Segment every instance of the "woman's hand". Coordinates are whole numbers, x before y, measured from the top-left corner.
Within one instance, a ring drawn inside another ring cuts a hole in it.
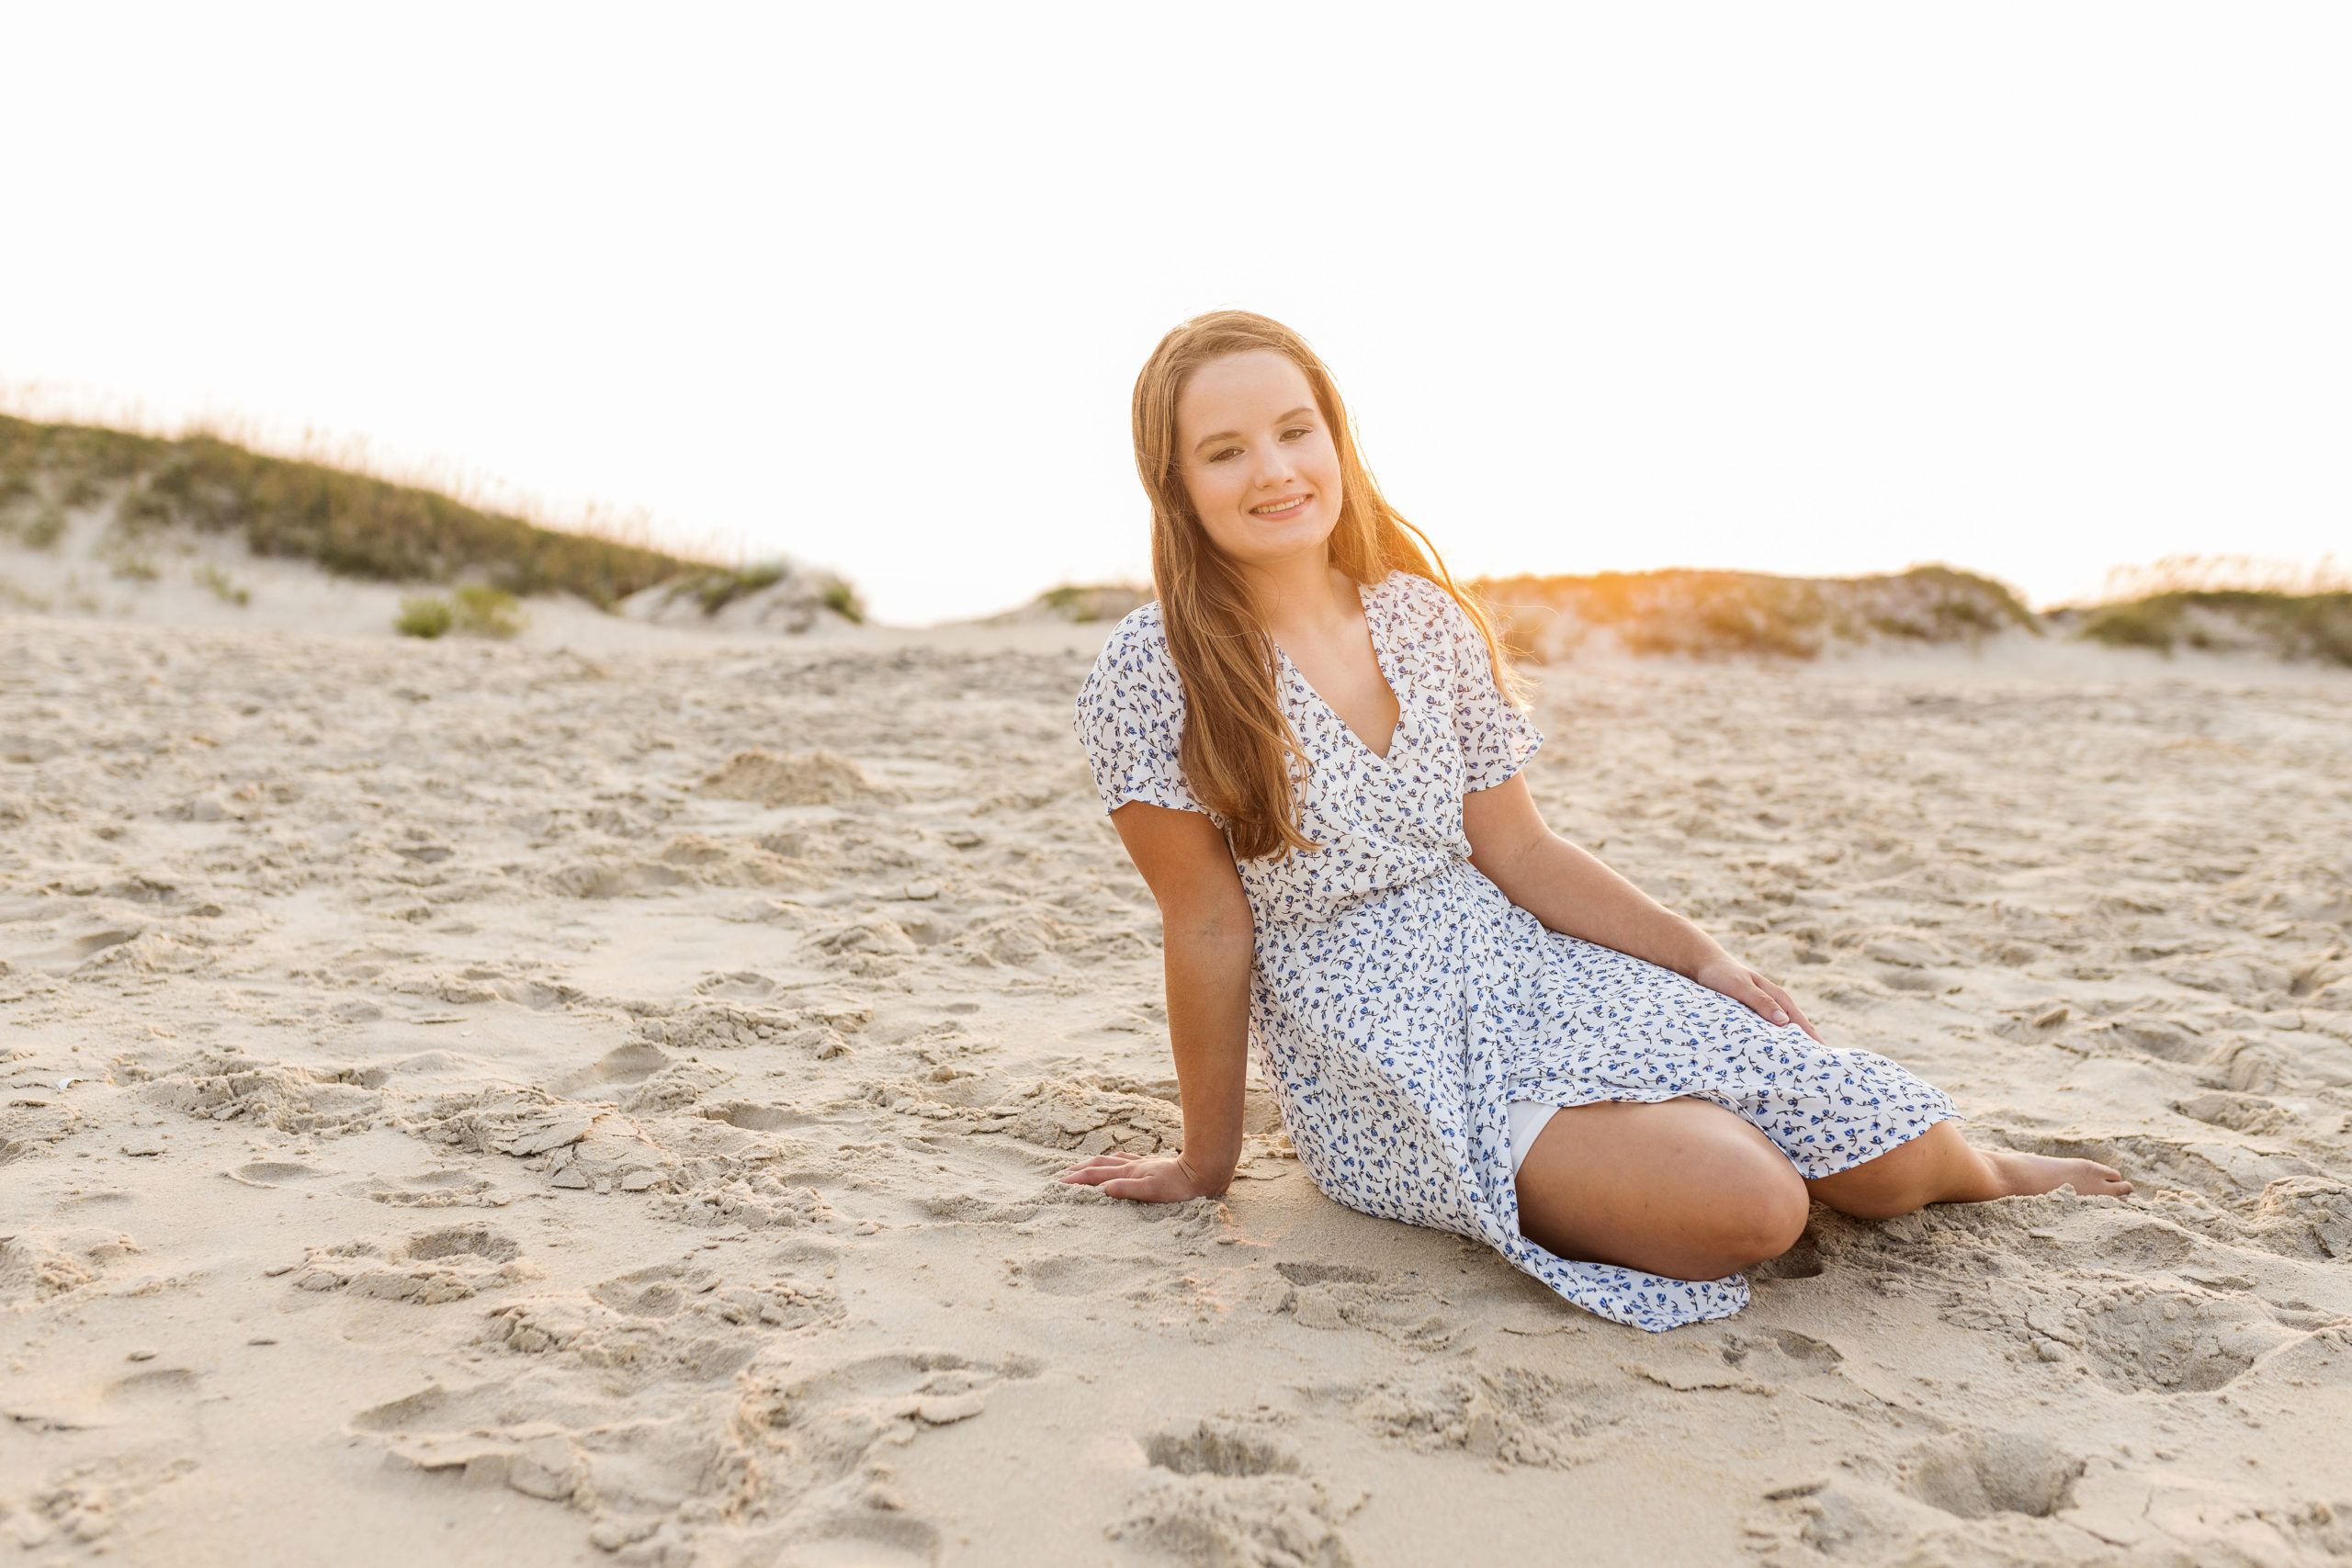
[[[1057,1179],[1063,1183],[1092,1185],[1110,1197],[1149,1202],[1177,1202],[1222,1193],[1228,1182],[1209,1183],[1191,1168],[1182,1156],[1095,1155],[1063,1171]]]
[[[1821,1037],[1783,987],[1726,955],[1703,963],[1690,976],[1698,983],[1739,1002],[1776,1025],[1794,1024],[1819,1043]]]

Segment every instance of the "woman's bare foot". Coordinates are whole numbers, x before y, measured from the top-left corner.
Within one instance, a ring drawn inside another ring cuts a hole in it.
[[[2005,1150],[1980,1150],[2003,1189],[2001,1195],[2040,1195],[2071,1184],[2079,1196],[2127,1196],[2133,1191],[2132,1184],[2113,1168],[2086,1159],[2055,1157]]]
[[[2042,1194],[2071,1184],[2081,1196],[2127,1196],[2134,1190],[2116,1169],[2085,1159],[2051,1157],[2006,1150],[1980,1150],[1965,1143],[1953,1122],[1946,1121],[1878,1157],[1833,1175],[1807,1181],[1813,1196],[1843,1213],[1863,1219],[1883,1220],[1907,1213],[1931,1203],[1984,1201],[2008,1196]]]

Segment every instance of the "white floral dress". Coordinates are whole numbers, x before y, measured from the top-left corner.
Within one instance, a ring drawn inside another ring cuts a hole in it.
[[[1692,1282],[1556,1257],[1521,1235],[1505,1106],[1514,1100],[1571,1106],[1603,1100],[1654,1102],[1686,1096],[1724,1106],[1765,1132],[1807,1179],[1828,1175],[1875,1156],[1958,1113],[1944,1094],[1878,1055],[1825,1047],[1663,967],[1548,930],[1470,865],[1462,797],[1506,782],[1541,745],[1540,735],[1497,691],[1482,637],[1446,592],[1429,580],[1397,572],[1362,592],[1374,650],[1401,711],[1387,757],[1374,754],[1283,657],[1283,704],[1312,770],[1302,787],[1302,827],[1317,851],[1238,863],[1256,931],[1250,1037],[1306,1171],[1326,1195],[1363,1213],[1476,1236],[1571,1302],[1606,1317],[1654,1331],[1734,1314],[1750,1299],[1743,1278]],[[1155,603],[1129,615],[1113,633],[1080,694],[1075,723],[1107,810],[1133,801],[1210,815],[1187,787],[1178,759],[1185,701]]]

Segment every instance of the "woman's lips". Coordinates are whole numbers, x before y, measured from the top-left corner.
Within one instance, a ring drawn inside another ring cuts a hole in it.
[[[1271,520],[1283,520],[1294,515],[1312,502],[1311,495],[1301,494],[1286,497],[1277,501],[1261,503],[1250,509],[1251,515]]]

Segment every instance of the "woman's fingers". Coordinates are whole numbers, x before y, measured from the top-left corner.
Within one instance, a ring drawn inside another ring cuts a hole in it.
[[[1139,1156],[1122,1155],[1096,1155],[1063,1170],[1057,1179],[1060,1182],[1097,1185],[1117,1179],[1137,1162]]]
[[[1792,1022],[1818,1043],[1822,1043],[1820,1035],[1786,990],[1778,985],[1759,976],[1756,977],[1759,986],[1771,998],[1783,1016],[1775,1021],[1785,1023]]]
[[[1180,1202],[1199,1194],[1198,1184],[1178,1158],[1163,1156],[1106,1155],[1094,1156],[1065,1170],[1058,1179],[1061,1182],[1091,1185],[1108,1197],[1150,1202]]]
[[[1730,993],[1760,1016],[1777,1025],[1797,1027],[1817,1043],[1826,1043],[1817,1031],[1784,988],[1752,970],[1745,975],[1745,983]]]
[[[1156,1177],[1132,1177],[1107,1180],[1100,1183],[1099,1190],[1109,1197],[1146,1201],[1164,1201],[1170,1195],[1163,1191],[1161,1180]]]
[[[1790,1012],[1783,995],[1769,982],[1750,970],[1745,977],[1736,998],[1768,1021],[1779,1025],[1787,1025],[1791,1021]]]

